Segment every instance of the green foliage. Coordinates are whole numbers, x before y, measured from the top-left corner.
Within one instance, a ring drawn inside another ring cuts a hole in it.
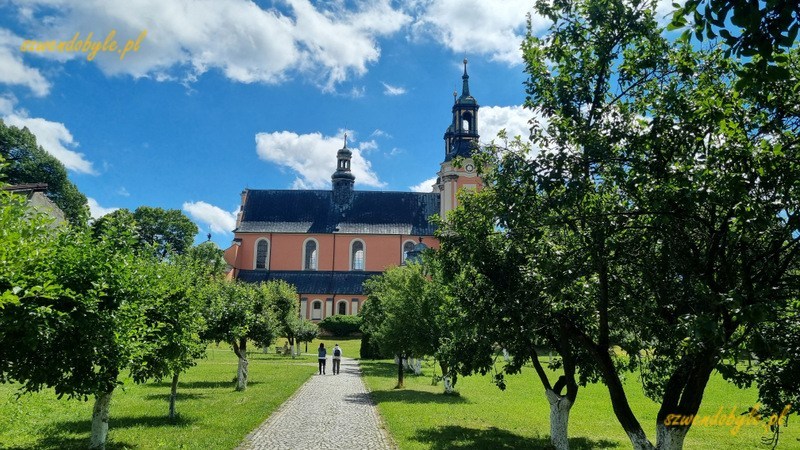
[[[180,210],[172,209],[167,210],[156,207],[139,206],[132,214],[137,224],[139,236],[145,243],[154,245],[156,253],[163,258],[170,252],[181,254],[188,250],[191,246],[195,236],[198,232],[197,226],[185,215]]]
[[[685,28],[690,21],[692,27],[684,32],[684,39],[694,34],[697,40],[714,40],[719,36],[727,45],[731,53],[748,58],[758,55],[754,62],[766,70],[768,63],[780,61],[785,51],[795,46],[800,24],[800,3],[793,0],[773,0],[768,2],[756,3],[746,0],[688,0],[673,13],[670,29]],[[773,74],[788,75],[785,70],[772,70]],[[769,69],[780,69],[775,65],[771,65]]]
[[[68,178],[66,170],[63,164],[37,144],[35,136],[26,128],[21,129],[7,125],[0,119],[0,155],[8,165],[3,171],[4,175],[4,182],[11,184],[38,183],[46,183],[48,187],[47,196],[64,212],[67,219],[71,224],[81,226],[85,225],[89,217],[89,211],[86,198]]]
[[[317,338],[319,334],[319,330],[317,325],[313,322],[309,320],[304,319],[299,321],[294,333],[296,338],[298,342],[311,342]]]
[[[377,344],[382,354],[399,355],[406,357],[421,357],[427,355],[434,355],[438,349],[444,332],[439,321],[439,307],[445,298],[440,285],[429,279],[425,272],[422,264],[411,264],[404,266],[390,268],[380,276],[374,277],[365,282],[365,290],[368,295],[361,314],[363,318],[362,330],[371,336],[371,343]]]
[[[319,322],[318,327],[333,336],[344,337],[352,335],[360,332],[362,321],[361,316],[347,315],[333,315],[326,318]]]
[[[360,352],[359,352],[361,360],[365,360],[385,359],[390,357],[392,355],[385,355],[381,353],[379,347],[370,334],[366,332],[362,332],[361,341]]]

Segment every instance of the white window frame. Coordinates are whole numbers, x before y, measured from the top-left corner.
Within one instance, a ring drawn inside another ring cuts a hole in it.
[[[341,300],[336,303],[336,307],[335,312],[336,310],[336,315],[348,315],[347,308],[348,301],[345,299],[346,300]],[[343,304],[346,306],[344,308],[345,310],[344,314],[339,312],[341,304]]]
[[[318,299],[314,299],[311,303],[311,319],[314,320],[321,320],[322,318],[323,312],[323,304],[322,300]],[[315,316],[315,311],[319,311],[318,316]],[[320,308],[315,308],[318,304]]]
[[[411,250],[409,251],[413,251],[414,247],[416,244],[414,240],[411,239],[405,240],[401,246],[401,263],[405,262],[407,258],[407,253],[405,249],[406,244],[411,244]]]

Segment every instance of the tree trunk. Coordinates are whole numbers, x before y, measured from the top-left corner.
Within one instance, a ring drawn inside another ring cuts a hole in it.
[[[109,412],[110,403],[113,390],[96,396],[93,409],[92,420],[92,428],[89,449],[105,449],[105,446],[108,432]]]
[[[169,404],[169,418],[174,419],[176,415],[175,406],[177,395],[177,389],[179,377],[179,373],[175,372],[172,379],[170,399]]]
[[[559,395],[551,389],[547,389],[545,393],[550,406],[550,441],[554,448],[558,450],[569,450],[568,433],[568,428],[569,414],[573,403],[565,396]]]
[[[684,439],[688,431],[688,427],[678,426],[667,426],[662,423],[657,423],[657,450],[679,450],[683,448]]]
[[[403,355],[398,355],[398,382],[397,387],[400,388],[404,387],[404,367],[403,361],[404,363],[404,359]]]
[[[246,349],[247,342],[245,338],[240,339],[238,345],[234,340],[233,347],[235,353],[238,357],[237,380],[236,391],[245,391],[247,386],[248,368],[249,360],[247,360]]]

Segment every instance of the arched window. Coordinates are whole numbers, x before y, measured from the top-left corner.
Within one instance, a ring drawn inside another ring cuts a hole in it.
[[[303,261],[304,261],[303,268],[305,270],[317,270],[318,266],[318,248],[316,240],[312,239],[309,239],[304,242]]]
[[[269,241],[265,239],[259,239],[256,244],[255,261],[255,269],[268,269],[269,243]]]
[[[402,261],[405,262],[408,257],[409,252],[413,251],[415,245],[413,241],[409,240],[410,241],[406,241],[403,245],[402,254]]]
[[[363,241],[359,240],[353,240],[351,244],[351,270],[365,270],[365,249]]]
[[[311,320],[318,320],[322,318],[322,303],[320,300],[315,300],[312,304]]]
[[[340,301],[337,305],[337,314],[342,315],[346,315],[347,313],[346,308],[347,310],[347,302],[346,300],[344,301]]]

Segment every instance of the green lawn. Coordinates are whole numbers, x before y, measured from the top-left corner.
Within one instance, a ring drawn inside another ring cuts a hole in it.
[[[431,386],[432,367],[425,364],[423,376],[406,375],[404,389],[396,389],[396,366],[389,361],[362,361],[361,364],[367,384],[386,424],[401,449],[546,449],[549,442],[549,409],[541,385],[532,368],[526,368],[521,375],[507,377],[507,389],[501,392],[491,381],[491,376],[460,377],[456,385],[459,396],[442,395],[442,385]],[[612,412],[606,387],[602,385],[590,385],[580,390],[570,418],[569,431],[572,449],[630,448],[630,443]],[[685,449],[769,449],[759,441],[765,435],[763,427],[744,426],[734,435],[729,426],[694,426],[686,437]],[[714,375],[707,390],[700,413],[713,416],[721,406],[726,416],[734,406],[739,414],[755,401],[755,390],[741,390]],[[633,374],[626,385],[631,406],[651,439],[655,437],[655,418],[658,406],[644,396]],[[800,426],[793,416],[782,433],[779,449],[800,449]]]
[[[167,420],[169,387],[167,382],[136,385],[127,379],[123,389],[117,388],[112,399],[108,449],[231,449],[264,420],[317,370],[312,357],[293,359],[272,354],[251,353],[250,358],[248,389],[244,392],[236,392],[232,381],[236,374],[237,359],[228,346],[210,346],[207,358],[183,375],[180,381],[177,408],[179,416],[175,423]],[[51,390],[15,399],[16,386],[0,384],[0,449],[86,449],[90,431],[92,401],[56,399]]]

